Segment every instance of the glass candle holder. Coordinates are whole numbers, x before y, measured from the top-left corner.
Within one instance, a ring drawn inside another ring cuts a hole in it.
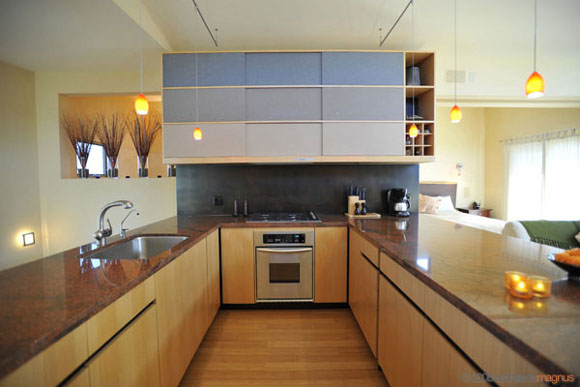
[[[510,285],[508,290],[511,295],[515,297],[527,299],[531,298],[533,295],[533,286],[532,282],[529,277],[525,276],[518,280],[514,278],[510,278]]]
[[[523,278],[528,276],[524,273],[519,272],[515,271],[506,271],[504,277],[505,288],[509,291],[511,282],[518,282]]]
[[[534,297],[542,298],[546,298],[550,296],[551,292],[551,280],[545,277],[537,276],[529,276],[532,283],[532,292]]]

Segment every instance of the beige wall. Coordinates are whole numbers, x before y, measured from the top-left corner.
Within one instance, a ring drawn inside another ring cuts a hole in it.
[[[61,178],[58,94],[90,93],[99,94],[119,93],[126,94],[136,93],[139,85],[139,73],[59,73],[39,72],[35,75],[36,85],[36,116],[37,121],[41,203],[44,237],[44,255],[54,253],[92,241],[92,233],[97,229],[97,216],[101,207],[107,202],[117,199],[125,199],[132,200],[141,215],[128,221],[127,226],[133,228],[176,215],[176,202],[175,179],[95,179],[86,180]],[[146,75],[144,82],[144,90],[159,92],[161,87],[160,73],[150,78]],[[118,225],[124,210],[116,208],[109,211],[114,233],[118,234]],[[67,142],[63,146],[71,146]]]
[[[81,96],[59,95],[59,114],[61,118],[65,114],[75,115],[79,114],[93,116],[103,113],[107,118],[116,112],[132,119],[133,115],[135,96],[108,95],[104,96]],[[138,165],[136,152],[129,134],[126,132],[119,154],[118,165],[120,179],[129,176],[133,178],[138,178]],[[61,144],[61,178],[76,178],[76,156],[64,130],[60,128]],[[167,176],[166,166],[162,162],[162,134],[160,130],[152,145],[148,161],[149,177]],[[161,122],[161,102],[149,100],[150,112],[158,114]]]
[[[39,196],[38,167],[34,95],[34,73],[4,63],[0,63],[0,162],[2,166],[2,189],[0,189],[0,201],[2,205],[0,228],[0,270],[36,259],[42,256],[42,240]],[[36,245],[23,247],[21,243],[21,233],[35,231]]]
[[[504,149],[499,140],[524,136],[569,128],[580,127],[580,108],[490,108],[485,110],[486,133],[485,148],[485,205],[494,209],[494,217],[507,219],[507,211],[505,198],[504,173]],[[576,179],[580,172],[576,170]]]
[[[484,161],[485,125],[485,110],[481,108],[463,108],[463,121],[457,124],[451,124],[449,120],[449,108],[440,106],[437,110],[435,144],[436,162],[423,164],[420,165],[420,181],[429,182],[440,181],[457,182],[457,207],[466,206],[475,201],[484,201]],[[459,162],[463,164],[462,176],[458,176],[456,167]]]

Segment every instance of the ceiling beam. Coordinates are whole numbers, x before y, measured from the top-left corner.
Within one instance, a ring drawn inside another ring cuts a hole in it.
[[[174,51],[169,41],[162,30],[152,17],[151,14],[145,5],[141,0],[111,0],[124,12],[166,51]],[[141,2],[141,17],[139,17],[139,2]]]

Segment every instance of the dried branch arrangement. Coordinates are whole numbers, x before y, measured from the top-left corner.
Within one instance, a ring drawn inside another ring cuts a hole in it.
[[[92,145],[97,135],[98,129],[98,120],[87,116],[77,115],[64,115],[61,119],[61,124],[70,142],[74,149],[75,153],[79,160],[83,169],[85,169]]]
[[[152,144],[161,129],[160,117],[159,114],[149,112],[149,115],[143,116],[135,114],[133,130],[130,130],[130,136],[134,145],[136,152],[139,157],[146,157],[149,155]]]
[[[125,133],[129,128],[130,120],[128,117],[115,113],[108,117],[101,113],[99,117],[100,124],[99,137],[102,143],[111,168],[112,169],[116,168],[118,156],[124,139]]]

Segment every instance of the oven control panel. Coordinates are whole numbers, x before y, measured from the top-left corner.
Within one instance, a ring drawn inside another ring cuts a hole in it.
[[[263,234],[263,244],[303,244],[306,242],[306,237],[304,233],[290,233],[286,234]]]

